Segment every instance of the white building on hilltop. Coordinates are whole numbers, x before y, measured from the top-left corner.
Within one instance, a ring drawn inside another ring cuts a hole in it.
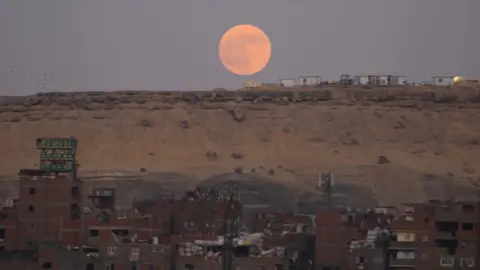
[[[389,75],[363,75],[359,76],[354,76],[353,79],[353,84],[356,85],[406,85],[407,83],[407,77],[405,76]]]
[[[285,87],[294,87],[295,85],[295,79],[291,79],[283,78],[285,79],[280,79],[280,86]]]
[[[432,77],[432,85],[439,86],[448,86],[453,84],[454,80],[454,76],[435,76],[437,77]]]
[[[302,86],[312,86],[322,84],[323,81],[321,76],[302,76],[297,79],[297,83],[295,84]]]

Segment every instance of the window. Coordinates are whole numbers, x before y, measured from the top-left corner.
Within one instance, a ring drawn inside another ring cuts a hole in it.
[[[36,194],[36,188],[29,188],[29,194],[32,195]]]
[[[33,230],[35,229],[35,224],[31,223],[28,224],[28,229]]]
[[[366,258],[363,256],[357,256],[356,259],[356,263],[358,264],[362,264],[366,262]]]
[[[52,269],[52,262],[43,262],[42,267],[42,269]]]
[[[400,242],[414,242],[415,240],[415,234],[413,233],[398,233],[397,236],[397,241]]]
[[[70,208],[71,219],[74,220],[80,219],[81,213],[81,212],[80,208],[78,204],[72,204],[71,203]]]
[[[105,270],[115,270],[115,264],[111,263],[110,264],[106,264],[105,266]]]
[[[194,265],[192,264],[185,264],[185,265],[184,269],[187,270],[193,270],[194,269]]]
[[[29,205],[28,207],[28,211],[30,212],[34,212],[34,206],[33,205]]]
[[[79,192],[79,188],[76,186],[75,186],[71,188],[71,196],[74,198],[78,197]]]
[[[397,260],[398,259],[413,260],[414,260],[416,256],[414,251],[398,251],[396,255]]]
[[[462,206],[462,210],[465,212],[473,212],[474,210],[474,206],[469,204],[464,205]]]
[[[353,225],[353,216],[349,215],[348,218],[347,222],[348,224],[349,225]]]
[[[454,265],[454,258],[452,257],[441,257],[440,260],[440,266],[450,267]]]
[[[117,248],[115,247],[108,247],[107,251],[109,255],[114,255],[116,251]]]
[[[472,258],[461,258],[460,261],[461,266],[464,267],[473,268],[474,266],[474,259]]]
[[[427,242],[428,240],[428,235],[422,235],[421,239],[423,243],[424,242]]]
[[[93,263],[89,263],[87,264],[85,269],[88,270],[95,270],[94,264]]]
[[[135,261],[135,262],[139,260],[139,256],[140,250],[138,247],[135,247],[130,249],[130,261]]]
[[[98,237],[99,235],[99,231],[97,230],[89,230],[89,237]]]
[[[443,79],[442,78],[438,78],[438,82],[441,83],[443,82]]]
[[[473,223],[462,223],[462,230],[467,231],[472,231],[473,229]]]

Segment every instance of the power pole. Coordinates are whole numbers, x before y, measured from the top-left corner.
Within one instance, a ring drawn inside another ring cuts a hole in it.
[[[330,210],[332,209],[332,196],[334,185],[334,177],[332,172],[325,173],[321,172],[318,175],[318,187],[322,192],[326,202],[329,211]]]
[[[224,238],[222,258],[222,270],[233,270],[233,238],[238,237],[239,231],[239,220],[238,209],[239,205],[238,192],[238,184],[234,182],[227,183],[226,189],[227,203],[224,219]]]

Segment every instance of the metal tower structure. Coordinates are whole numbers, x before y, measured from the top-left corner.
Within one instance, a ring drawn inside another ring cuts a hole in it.
[[[227,205],[224,218],[224,242],[222,258],[222,270],[233,270],[233,239],[239,235],[239,229],[240,219],[238,213],[240,205],[239,202],[239,197],[238,184],[235,182],[229,182],[226,186],[225,190],[223,190],[224,197],[227,201]]]
[[[322,191],[323,195],[325,198],[326,203],[329,210],[332,208],[332,195],[334,187],[334,176],[332,172],[328,172],[324,173],[325,172],[320,172],[318,175],[318,183],[317,187]]]

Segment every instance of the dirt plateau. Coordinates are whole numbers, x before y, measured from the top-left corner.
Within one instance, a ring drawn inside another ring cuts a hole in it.
[[[145,175],[151,173],[177,173],[183,175],[185,187],[222,174],[265,181],[290,187],[296,190],[315,190],[317,172],[334,171],[338,196],[371,199],[383,204],[432,199],[450,196],[463,199],[473,194],[471,183],[479,180],[480,144],[480,91],[472,88],[428,89],[398,88],[355,89],[344,87],[313,89],[291,89],[280,91],[222,90],[191,92],[94,92],[44,93],[23,97],[0,97],[0,173],[6,179],[13,179],[20,168],[37,168],[39,155],[35,145],[35,138],[43,136],[75,136],[79,141],[78,157],[81,175],[103,177],[108,173]]]

